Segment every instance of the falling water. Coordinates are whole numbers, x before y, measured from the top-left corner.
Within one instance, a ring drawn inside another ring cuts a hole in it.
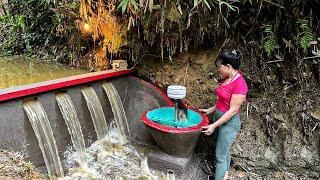
[[[186,122],[188,121],[187,114],[187,109],[182,106],[182,103],[180,99],[177,99],[173,100],[173,101],[175,105],[174,120],[175,121],[179,121]]]
[[[123,145],[121,143],[119,138],[120,134],[114,121],[110,124],[108,135],[110,136],[102,139],[93,143],[87,150],[89,162],[89,170],[83,170],[79,169],[74,165],[75,163],[74,157],[72,152],[67,156],[65,163],[69,170],[64,179],[68,180],[79,179],[115,180],[120,179],[143,179],[174,180],[172,179],[167,179],[165,173],[160,171],[154,170],[149,168],[147,163],[148,159],[148,154],[152,148],[147,146],[135,144],[129,142]]]
[[[96,93],[92,87],[84,87],[80,89],[84,97],[90,112],[91,117],[93,121],[95,130],[97,134],[99,140],[103,138],[107,133],[107,129],[108,130],[106,121],[101,104],[98,97]]]
[[[26,112],[33,129],[36,136],[38,140],[40,148],[42,152],[47,169],[48,173],[48,174],[52,175],[54,174],[58,176],[64,176],[64,175],[56,144],[50,124],[50,123],[46,114],[41,104],[37,101],[28,101],[23,104],[23,105],[25,112]]]
[[[166,180],[175,180],[175,176],[173,172],[174,171],[168,171],[167,174]]]
[[[129,127],[128,123],[123,106],[119,95],[116,89],[111,82],[104,82],[103,85],[103,87],[107,95],[111,105],[114,116],[114,118],[120,132],[120,136],[122,144],[123,143],[127,142],[126,133],[125,129],[127,129],[129,137],[130,135]],[[124,127],[126,125],[127,128]]]
[[[80,124],[75,109],[74,104],[73,104],[69,95],[65,93],[59,93],[61,94],[57,94],[56,99],[58,103],[59,108],[67,125],[71,138],[73,145],[76,151],[78,162],[80,166],[86,168],[87,166],[87,158],[85,148],[85,144]]]

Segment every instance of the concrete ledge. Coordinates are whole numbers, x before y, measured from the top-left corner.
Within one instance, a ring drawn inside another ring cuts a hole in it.
[[[148,155],[148,166],[151,168],[162,171],[168,173],[173,173],[177,179],[182,179],[195,180],[202,179],[206,177],[202,171],[200,164],[201,164],[200,159],[193,153],[187,157],[183,158],[178,157],[169,155],[165,153],[158,149],[155,149],[154,151],[149,154]]]

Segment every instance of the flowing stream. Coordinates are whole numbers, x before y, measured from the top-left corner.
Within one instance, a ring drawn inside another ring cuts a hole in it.
[[[108,97],[109,101],[111,105],[112,111],[114,115],[114,119],[118,127],[120,138],[120,142],[123,144],[127,142],[127,138],[126,133],[130,136],[130,132],[127,118],[126,117],[122,102],[118,93],[118,92],[114,86],[111,82],[104,82],[102,86]]]
[[[61,93],[56,95],[56,99],[58,103],[59,108],[65,121],[67,125],[70,136],[77,155],[78,156],[77,160],[81,167],[87,168],[87,159],[85,146],[85,142],[83,137],[82,130],[80,124],[74,105],[71,100],[70,96],[66,93]]]
[[[120,137],[119,131],[116,124],[114,122],[110,124],[109,131],[109,136],[97,141],[90,146],[87,150],[89,158],[89,163],[88,161],[89,169],[86,170],[80,169],[76,166],[76,162],[74,152],[67,152],[68,155],[64,162],[68,168],[68,172],[64,178],[65,180],[82,179],[112,180],[131,179],[142,179],[165,180],[172,180],[173,174],[165,174],[161,172],[154,170],[149,169],[147,162],[147,154],[150,149],[144,146],[135,144],[128,142],[124,145],[120,142],[119,135]]]
[[[94,124],[95,130],[97,134],[98,139],[100,139],[104,138],[107,134],[107,132],[108,130],[106,121],[102,107],[98,97],[96,93],[92,87],[83,87],[82,89],[81,87],[81,92],[83,95],[87,104],[92,119]]]
[[[25,111],[27,115],[36,136],[38,140],[40,149],[41,149],[47,169],[49,175],[56,175],[61,177],[65,175],[64,174],[61,163],[60,158],[58,154],[58,150],[56,144],[50,124],[49,120],[45,111],[40,102],[36,101],[28,101],[23,104],[23,106]]]

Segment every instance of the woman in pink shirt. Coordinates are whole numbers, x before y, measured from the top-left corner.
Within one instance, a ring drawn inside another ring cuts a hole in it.
[[[232,52],[227,52],[221,53],[215,63],[221,76],[223,80],[221,84],[214,90],[216,94],[218,99],[215,105],[207,109],[199,109],[199,111],[209,114],[214,113],[213,123],[203,127],[203,131],[206,135],[210,135],[216,130],[218,134],[215,152],[216,159],[215,180],[223,180],[228,179],[228,170],[230,166],[231,159],[230,152],[231,147],[240,129],[241,125],[239,113],[241,104],[246,100],[246,96],[248,91],[247,85],[244,78],[242,74],[238,69],[240,65],[239,54],[236,50],[232,50]]]

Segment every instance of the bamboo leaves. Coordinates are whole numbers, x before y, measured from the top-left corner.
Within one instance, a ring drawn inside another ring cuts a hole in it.
[[[210,11],[211,9],[211,8],[207,0],[203,0],[206,5],[207,6]]]
[[[193,3],[193,7],[195,8],[196,7],[203,1],[205,5],[206,5],[209,10],[211,10],[211,7],[209,3],[208,4],[208,0],[201,0],[197,1],[199,0],[194,0]]]
[[[121,7],[121,11],[123,14],[126,10],[127,6],[129,2],[129,0],[122,0],[119,5],[118,8],[119,10]]]
[[[221,9],[222,5],[226,5],[228,9],[232,10],[233,11],[237,11],[237,9],[239,13],[239,11],[238,7],[235,6],[227,2],[220,0],[218,0],[219,6],[221,11]]]
[[[239,11],[237,7],[228,2],[221,0],[216,0],[219,6],[219,7],[221,13],[221,7],[224,5],[228,6],[227,7],[227,9],[234,11],[238,10]],[[207,0],[193,0],[193,6],[194,8],[200,4],[202,1],[206,6],[211,12],[212,2],[213,1]]]
[[[199,3],[199,1],[198,0],[194,0],[193,2],[194,6],[192,7],[196,7]]]
[[[129,4],[132,4],[135,10],[138,10],[139,9],[139,5],[134,1],[136,0],[130,0],[131,3]]]
[[[154,1],[153,0],[149,0],[149,11],[152,12],[154,4]]]
[[[127,9],[131,7],[134,7],[135,10],[139,10],[139,4],[134,0],[121,0],[118,6],[118,9],[121,9],[122,14],[124,14]]]
[[[126,33],[125,30],[125,26],[119,23],[117,17],[113,15],[114,9],[115,0],[114,2],[109,1],[110,4],[105,4],[102,0],[98,3],[94,3],[89,0],[82,0],[80,6],[80,18],[82,18],[82,22],[79,23],[79,28],[85,36],[91,36],[94,41],[98,41],[100,48],[97,53],[97,59],[105,59],[106,52],[111,53],[117,53],[120,47],[124,42],[124,37]],[[128,7],[128,2],[132,3],[129,1],[125,0],[120,3],[122,9]],[[91,6],[88,5],[91,4]]]

